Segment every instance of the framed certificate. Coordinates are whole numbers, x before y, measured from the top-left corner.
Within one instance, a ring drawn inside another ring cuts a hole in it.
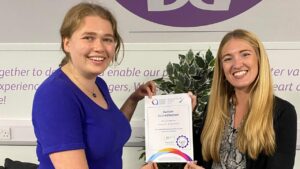
[[[193,148],[192,115],[191,97],[185,93],[183,94],[157,95],[152,97],[151,100],[149,97],[145,97],[145,134],[146,156],[146,162],[152,161],[155,162],[184,162],[193,160]]]

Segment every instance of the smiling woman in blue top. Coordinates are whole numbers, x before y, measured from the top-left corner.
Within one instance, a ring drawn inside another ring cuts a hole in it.
[[[120,109],[116,106],[111,97],[106,82],[97,75],[103,73],[110,64],[118,63],[118,53],[120,48],[123,44],[120,36],[117,30],[117,24],[115,19],[111,13],[106,9],[98,5],[89,3],[80,3],[69,10],[66,15],[60,29],[61,39],[61,47],[66,56],[62,61],[59,68],[48,78],[43,82],[37,90],[34,98],[32,115],[34,128],[37,139],[37,153],[40,169],[62,168],[67,169],[122,169],[122,150],[124,145],[130,137],[131,131],[129,122],[138,103],[146,95],[151,96],[155,94],[156,89],[154,83],[150,81],[141,86],[131,94]]]

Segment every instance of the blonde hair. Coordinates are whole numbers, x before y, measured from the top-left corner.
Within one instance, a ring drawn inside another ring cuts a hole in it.
[[[208,109],[204,126],[201,137],[203,159],[207,161],[211,159],[215,161],[219,161],[220,144],[224,130],[224,126],[228,123],[229,117],[229,105],[230,107],[229,99],[233,96],[234,92],[233,86],[232,86],[226,81],[220,58],[222,49],[227,42],[233,38],[247,41],[255,50],[258,57],[259,72],[257,77],[251,86],[249,104],[250,108],[244,118],[243,124],[241,124],[237,137],[236,147],[242,152],[247,154],[250,158],[255,159],[258,157],[259,153],[263,151],[265,154],[270,155],[274,153],[275,149],[275,134],[273,126],[273,111],[274,99],[272,82],[269,61],[265,49],[261,41],[252,33],[242,29],[238,29],[226,34],[223,38],[219,46],[214,71],[213,78],[209,100]]]
[[[63,58],[59,66],[61,67],[70,61],[70,57],[69,53],[65,51],[64,46],[64,42],[63,42],[65,38],[71,38],[72,34],[79,28],[85,17],[90,16],[98,16],[110,22],[111,23],[114,35],[114,38],[116,42],[115,55],[113,62],[118,64],[121,63],[116,61],[118,61],[118,57],[117,57],[121,47],[124,47],[124,45],[121,37],[118,31],[117,26],[117,22],[115,18],[109,10],[97,4],[90,3],[86,2],[81,2],[70,9],[65,16],[62,24],[60,29],[61,43],[61,47],[66,56]],[[121,60],[122,62],[122,57]]]

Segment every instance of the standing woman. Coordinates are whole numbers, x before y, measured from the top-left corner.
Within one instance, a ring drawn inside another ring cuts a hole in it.
[[[62,24],[60,31],[62,41],[61,46],[66,56],[62,61],[59,68],[48,78],[43,82],[37,90],[34,98],[32,115],[34,128],[37,139],[37,154],[39,162],[39,169],[107,169],[122,169],[122,150],[124,145],[130,137],[131,131],[129,122],[138,103],[143,97],[147,95],[151,96],[155,94],[156,89],[153,82],[148,82],[144,85],[142,85],[128,98],[120,109],[114,104],[105,81],[101,78],[97,76],[104,72],[111,63],[117,63],[119,50],[122,45],[122,41],[117,29],[117,24],[115,19],[111,13],[106,9],[98,5],[89,3],[81,3],[71,8],[66,15]]]
[[[225,35],[219,46],[214,72],[212,88],[207,111],[201,137],[201,143],[195,151],[196,157],[200,165],[207,169],[293,169],[296,149],[297,121],[296,112],[294,106],[287,101],[274,96],[270,67],[267,55],[262,43],[254,34],[245,30],[237,29]],[[199,169],[193,164],[187,164],[186,168],[195,169]]]

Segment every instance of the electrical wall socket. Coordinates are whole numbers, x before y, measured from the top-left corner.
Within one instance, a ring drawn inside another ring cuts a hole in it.
[[[10,127],[4,126],[0,126],[0,140],[11,140],[11,132]]]

